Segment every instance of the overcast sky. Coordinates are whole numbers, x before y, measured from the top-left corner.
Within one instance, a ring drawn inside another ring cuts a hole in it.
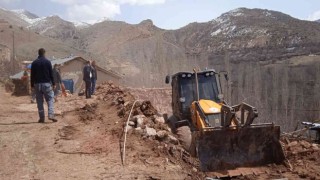
[[[0,0],[0,7],[11,9],[25,9],[40,16],[58,15],[66,20],[87,22],[91,23],[104,18],[125,21],[129,23],[136,24],[146,19],[152,19],[156,26],[166,29],[175,29],[186,25],[192,22],[205,22],[214,19],[223,13],[233,9],[241,7],[269,9],[283,12],[299,19],[312,20],[320,19],[320,0]]]

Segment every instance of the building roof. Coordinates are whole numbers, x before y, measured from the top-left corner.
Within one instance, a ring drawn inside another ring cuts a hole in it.
[[[81,57],[77,56],[71,56],[73,57],[69,57],[61,59],[56,59],[51,61],[52,66],[56,65],[54,64],[62,65],[71,61],[75,60],[79,60],[83,62],[86,62],[86,60]],[[122,76],[110,70],[106,70],[106,69],[99,67],[101,66],[96,66],[97,68],[97,70],[99,70],[107,74],[119,79],[122,79]],[[12,79],[21,79],[22,75],[23,77],[24,71],[22,71],[12,76],[9,77]]]

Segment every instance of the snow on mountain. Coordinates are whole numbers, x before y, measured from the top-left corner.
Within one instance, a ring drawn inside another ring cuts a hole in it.
[[[12,10],[10,11],[14,13],[23,20],[27,22],[28,24],[32,24],[38,21],[44,19],[42,18],[41,18],[34,14],[29,12],[29,11],[22,9],[18,9],[16,10]]]
[[[91,24],[84,22],[72,22],[76,28],[81,29],[86,28],[90,26],[91,26]]]
[[[211,22],[213,24],[212,29],[211,36],[217,36],[222,35],[230,37],[239,37],[247,34],[264,35],[268,35],[267,33],[267,29],[266,27],[256,28],[254,25],[247,21],[247,19],[262,19],[270,21],[275,21],[278,16],[280,15],[275,12],[267,10],[257,9],[252,9],[252,10],[244,8],[239,8],[234,10],[233,10],[223,14],[219,17],[215,19]]]

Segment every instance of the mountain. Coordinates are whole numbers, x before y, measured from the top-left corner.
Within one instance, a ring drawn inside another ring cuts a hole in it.
[[[240,8],[226,13],[208,23],[192,23],[177,30],[164,30],[157,27],[149,20],[133,25],[122,22],[109,21],[96,24],[80,32],[79,39],[73,41],[75,47],[98,55],[99,63],[125,74],[125,84],[132,86],[163,87],[164,76],[179,71],[190,71],[195,67],[206,67],[213,68],[217,71],[227,71],[231,80],[227,83],[223,82],[226,100],[234,105],[244,101],[251,104],[259,109],[260,117],[258,121],[263,122],[274,121],[281,125],[285,131],[293,130],[300,120],[311,120],[317,117],[317,100],[320,96],[316,91],[320,82],[319,76],[320,58],[314,54],[320,54],[320,27],[318,23],[300,20],[279,12],[269,10]]]
[[[30,24],[34,23],[39,20],[42,18],[40,18],[36,15],[30,12],[23,9],[19,9],[17,10],[12,10],[13,14],[14,13],[23,20]]]
[[[25,27],[29,25],[29,23],[27,22],[18,15],[19,14],[13,11],[7,10],[3,8],[0,8],[0,19],[6,20],[7,21],[14,25],[19,26]]]
[[[64,40],[68,38],[74,38],[76,33],[76,29],[82,29],[90,26],[90,24],[84,23],[75,23],[64,20],[57,16],[40,17],[26,10],[21,9],[17,10],[8,10],[1,8],[0,11],[0,18],[1,18],[9,22],[10,24],[18,26],[27,28],[41,35],[52,38],[57,39]]]
[[[59,40],[56,40],[36,33],[28,29],[21,26],[17,26],[12,24],[7,21],[3,20],[2,21],[0,17],[0,46],[4,46],[9,48],[12,57],[13,51],[13,39],[15,44],[14,53],[15,56],[18,61],[32,60],[37,57],[37,49],[43,47],[47,50],[48,54],[47,54],[50,59],[54,57],[65,57],[70,56],[70,54],[85,56],[86,53],[82,52],[78,49],[76,49]],[[21,70],[20,67],[15,66],[12,70],[10,67],[6,66],[6,70],[10,68],[12,71],[11,75]],[[0,77],[4,77],[3,71],[0,71]]]
[[[57,39],[64,40],[68,38],[73,38],[76,32],[76,28],[74,24],[70,22],[66,21],[62,19],[58,16],[48,16],[50,17],[42,18],[42,19],[35,22],[28,26],[29,29],[41,35],[52,38]]]
[[[56,16],[42,18],[33,23],[29,23],[12,11],[0,10],[0,18],[5,19],[10,24],[14,24],[17,40],[17,53],[21,59],[33,57],[37,48],[42,47],[47,48],[50,55],[81,54],[97,61],[100,65],[125,75],[124,84],[129,86],[142,87],[161,87],[165,86],[163,82],[166,75],[181,71],[190,71],[195,67],[206,68],[214,68],[217,72],[224,71],[228,72],[229,82],[222,81],[222,86],[226,99],[232,104],[237,104],[244,101],[256,107],[259,111],[259,122],[268,122],[273,121],[281,125],[285,131],[293,130],[300,121],[318,118],[318,102],[320,95],[318,91],[320,82],[320,57],[316,55],[320,53],[320,23],[300,20],[283,13],[269,10],[240,8],[225,13],[217,18],[205,23],[193,23],[176,30],[166,30],[156,27],[151,20],[145,20],[138,24],[130,24],[118,21],[104,21],[81,28],[74,23],[66,21]],[[7,23],[4,30],[5,35],[0,34],[0,43],[12,48],[12,31]],[[21,26],[29,27],[30,31],[25,29],[17,28]],[[30,33],[32,38],[27,38]]]
[[[318,20],[314,21],[316,22],[319,22],[320,24],[320,19]]]

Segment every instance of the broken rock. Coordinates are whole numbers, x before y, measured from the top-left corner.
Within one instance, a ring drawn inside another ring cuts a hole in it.
[[[160,117],[156,116],[155,118],[155,122],[158,123],[163,123],[161,124],[165,123],[165,119],[162,117]]]
[[[178,139],[171,135],[168,135],[169,142],[173,144],[178,145],[179,143]]]
[[[157,134],[156,130],[153,128],[146,127],[145,130],[147,136],[156,136]]]
[[[309,142],[302,140],[300,143],[303,147],[308,149],[309,148],[312,146]]]
[[[162,130],[160,132],[159,130],[156,134],[156,136],[158,140],[162,140],[166,138],[168,135],[168,133],[166,131]]]
[[[144,118],[140,117],[139,116],[136,120],[137,124],[137,127],[141,127],[142,126],[144,122]]]
[[[131,121],[130,121],[127,123],[131,126],[135,126],[135,122]]]

